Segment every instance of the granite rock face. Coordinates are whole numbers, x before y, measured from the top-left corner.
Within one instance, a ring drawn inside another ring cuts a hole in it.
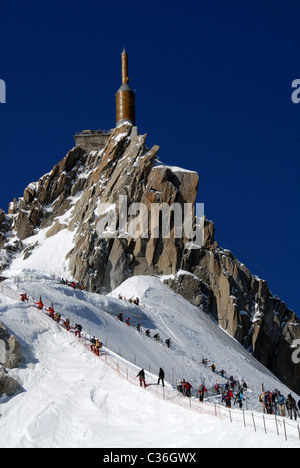
[[[160,162],[158,156],[159,147],[146,148],[146,135],[135,135],[131,125],[124,124],[113,131],[105,147],[88,153],[80,147],[74,147],[52,170],[38,181],[25,188],[23,197],[10,203],[8,215],[0,210],[0,271],[7,266],[16,253],[28,259],[37,246],[36,241],[30,242],[30,237],[45,228],[47,238],[55,237],[60,231],[68,230],[74,233],[74,239],[66,258],[70,276],[91,290],[111,291],[132,275],[167,275],[166,283],[178,293],[208,314],[286,384],[300,394],[300,372],[291,359],[293,341],[300,338],[300,323],[296,316],[278,297],[274,297],[265,281],[253,276],[246,266],[239,262],[230,251],[222,249],[215,240],[213,222],[204,219],[204,241],[201,249],[188,249],[184,231],[180,238],[175,233],[175,216],[161,219],[163,227],[169,222],[170,236],[162,236],[162,226],[156,238],[151,237],[155,224],[152,217],[147,217],[146,229],[143,217],[138,217],[138,207],[142,204],[149,214],[155,204],[177,205],[183,212],[188,203],[194,208],[197,196],[199,177],[197,173],[167,166]],[[133,232],[147,231],[147,236],[135,236]],[[124,220],[124,212],[128,219]]]
[[[231,252],[215,245],[211,248],[194,251],[186,257],[183,266],[184,271],[178,272],[175,278],[167,279],[167,284],[178,293],[213,317],[219,325],[235,338],[255,357],[291,388],[299,393],[300,387],[300,372],[299,365],[292,362],[293,342],[300,339],[300,322],[294,312],[288,309],[287,305],[271,293],[266,281],[251,275],[247,267],[238,261]]]
[[[22,349],[19,343],[14,335],[10,335],[7,329],[4,324],[0,320],[0,364],[6,368],[11,369],[19,367],[19,363],[23,360],[23,356]]]
[[[0,397],[4,395],[4,394],[9,397],[13,396],[15,394],[19,387],[19,383],[14,379],[2,371],[0,371]]]

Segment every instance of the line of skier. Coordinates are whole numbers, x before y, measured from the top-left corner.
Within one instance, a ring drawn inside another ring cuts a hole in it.
[[[63,319],[59,313],[54,310],[53,304],[47,308],[45,306],[40,295],[40,300],[34,303],[37,307],[38,310],[44,310],[48,313],[50,318],[59,324],[63,325],[66,329],[68,331],[74,330],[75,336],[81,339],[82,325],[80,324],[75,324],[75,326],[71,325],[69,318]],[[102,347],[102,342],[94,337],[93,336],[90,341],[92,343],[90,348],[94,353],[99,355],[99,351]],[[21,295],[21,301],[24,302],[30,300],[26,293]]]
[[[67,331],[74,330],[75,330],[75,335],[79,338],[81,338],[82,326],[79,324],[75,324],[74,328],[71,325],[69,318],[68,318],[64,320],[62,319],[60,314],[54,310],[53,304],[47,309],[44,305],[41,296],[39,302],[34,302],[39,310],[44,310],[48,312],[49,313],[49,317],[58,323],[62,322],[62,323],[65,327]],[[23,300],[22,298],[21,296],[21,300]]]
[[[160,333],[157,333],[153,335],[154,340],[158,342],[161,342],[161,338]],[[143,332],[143,328],[141,324],[142,323],[137,323],[135,327],[137,331],[142,332]],[[124,318],[123,313],[122,311],[119,315],[118,313],[117,319],[122,322],[124,322]],[[169,338],[165,340],[165,344],[166,344],[168,348],[171,348],[171,339]],[[146,329],[145,331],[145,335],[150,338],[151,338],[151,333],[150,329]],[[131,326],[130,318],[128,316],[127,319],[126,318],[125,323],[129,326]]]
[[[146,382],[145,371],[143,367],[139,372],[136,377],[139,378],[140,386],[146,388],[147,386]],[[157,385],[160,385],[160,381],[162,383],[162,387],[166,386],[164,384],[165,374],[163,369],[161,368],[160,367],[159,373]]]
[[[241,410],[243,407],[243,401],[245,401],[244,392],[248,387],[244,381],[242,385],[238,384],[238,390],[234,396],[234,389],[237,382],[233,380],[232,381],[228,381],[225,385],[221,385],[216,382],[214,389],[214,393],[217,395],[221,395],[222,386],[223,388],[222,398],[221,401],[225,404],[227,408],[231,408],[232,404],[234,400],[234,404],[238,403]],[[182,394],[187,397],[191,397],[191,390],[194,386],[184,379],[177,381],[177,390]],[[205,393],[207,396],[208,391],[205,385],[205,379],[200,386],[197,392],[197,397],[199,398],[200,402],[204,402]]]
[[[263,412],[265,414],[269,414],[278,415],[284,417],[288,416],[291,419],[297,420],[298,417],[300,417],[300,399],[297,403],[290,393],[286,398],[281,394],[279,390],[275,389],[273,392],[269,391],[263,391],[259,396],[259,400],[262,404]]]
[[[41,297],[39,301],[34,303],[39,310],[44,310],[48,312],[51,319],[64,326],[67,331],[74,330],[75,334],[78,338],[81,338],[82,326],[77,324],[73,327],[68,318],[64,320],[59,313],[55,312],[53,304],[48,308],[45,307]],[[239,389],[239,391],[234,398],[233,394],[233,390],[236,382],[231,378],[231,383],[229,382],[224,386],[224,390],[222,398],[222,402],[225,401],[227,407],[231,407],[231,398],[237,400],[242,408],[243,396],[243,391]],[[191,397],[191,392],[193,388],[192,384],[184,379],[183,379],[177,383],[177,390],[185,396],[187,397]],[[100,351],[103,345],[99,339],[94,336],[90,338],[90,350],[95,354],[99,356],[100,355]],[[203,382],[197,393],[200,401],[204,401],[204,396],[207,391]],[[145,376],[143,368],[137,376],[140,378],[140,385],[146,387]],[[161,368],[159,374],[158,385],[161,380],[164,387],[164,372]],[[216,384],[215,389],[216,394],[220,394],[221,385]],[[21,294],[21,301],[28,301],[29,299],[26,294]],[[122,311],[117,317],[120,321],[124,322],[124,320]],[[160,341],[160,334],[158,333],[153,336],[156,341]],[[142,327],[139,322],[136,326],[137,331],[142,331]],[[166,343],[169,348],[171,345],[171,340],[167,338]],[[209,361],[204,358],[202,362],[206,367]],[[149,329],[145,331],[146,336],[151,337]],[[130,327],[130,319],[127,317],[126,324]],[[216,369],[214,364],[210,367],[214,373]]]
[[[285,417],[287,412],[288,418],[297,420],[300,415],[300,399],[298,405],[290,393],[286,399],[277,389],[273,391],[263,391],[259,396],[259,400],[262,404],[263,409],[263,413],[268,414],[278,415]],[[246,382],[241,383],[234,380],[232,375],[224,386],[216,382],[214,389],[214,393],[219,396],[222,392],[221,402],[228,408],[232,408],[232,402],[238,403],[240,409],[243,409],[243,403],[246,399],[243,394],[248,388]],[[63,320],[61,315],[54,310],[53,304],[47,308],[45,307],[41,297],[39,301],[34,303],[38,310],[45,310],[51,319],[64,326],[67,331],[74,330],[75,336],[81,339],[82,326],[79,324],[71,325],[69,318]],[[184,379],[177,382],[177,390],[186,397],[191,397],[191,392],[193,388],[192,384]],[[103,344],[99,339],[94,336],[90,338],[90,350],[95,354],[99,356]],[[197,396],[202,403],[206,394],[208,393],[204,380],[197,391]],[[140,385],[146,387],[145,372],[143,368],[137,376],[140,380]],[[158,386],[161,380],[164,387],[164,372],[162,367],[159,372]],[[22,302],[28,302],[29,298],[26,293],[20,294]],[[204,357],[202,364],[206,367],[210,361]],[[216,373],[216,367],[214,363],[210,366],[213,373]],[[153,338],[160,342],[160,334],[155,334]],[[136,324],[137,331],[142,331],[141,324]],[[226,378],[224,370],[218,372],[222,377]],[[167,346],[171,347],[171,341],[169,338],[166,342]],[[123,322],[123,312],[117,318]],[[146,336],[150,337],[150,330],[145,331]],[[125,323],[130,327],[130,319],[128,318]],[[236,385],[239,388],[234,395]]]

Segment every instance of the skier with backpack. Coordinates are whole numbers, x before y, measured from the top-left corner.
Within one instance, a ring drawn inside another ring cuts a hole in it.
[[[224,395],[223,398],[224,401],[225,399],[225,403],[227,408],[231,408],[231,399],[235,398],[234,397],[234,396],[231,389],[228,389]]]
[[[145,373],[144,369],[141,369],[139,373],[138,373],[136,377],[139,377],[140,384],[141,388],[143,385],[145,389],[146,387],[145,377]]]
[[[75,324],[75,336],[78,336],[78,338],[82,338],[81,337],[82,326],[79,324]]]
[[[49,309],[45,309],[48,313],[49,311],[49,317],[53,319],[53,320],[55,319],[54,316],[55,311],[54,310],[53,306],[49,307]]]
[[[185,390],[185,394],[187,397],[191,397],[191,390],[193,387],[187,380],[184,385]]]
[[[203,402],[204,398],[204,393],[208,391],[207,390],[203,383],[200,387],[198,391],[199,395],[199,401],[202,402]]]
[[[243,404],[244,398],[243,392],[241,389],[237,394],[235,398],[235,403],[238,403],[239,404],[239,408],[241,409],[243,408]]]
[[[70,320],[67,318],[64,323],[64,325],[67,331],[70,331],[71,326],[70,324]]]
[[[169,338],[165,340],[165,342],[168,348],[172,347],[171,346],[171,339]]]
[[[295,399],[291,396],[293,395],[289,394],[286,401],[286,405],[289,417],[292,420],[294,416],[295,421],[296,419],[297,421],[298,412],[297,405]]]

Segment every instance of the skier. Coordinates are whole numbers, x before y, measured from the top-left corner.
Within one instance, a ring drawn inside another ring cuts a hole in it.
[[[187,397],[191,397],[191,390],[193,387],[188,381],[187,382],[186,381],[184,385],[185,389],[185,394]]]
[[[235,398],[234,397],[232,392],[229,388],[229,391],[228,389],[224,396],[225,403],[227,408],[231,408],[231,399]]]
[[[117,316],[118,320],[120,320],[122,323],[123,321],[123,312],[122,312]]]
[[[49,317],[53,319],[54,321],[54,314],[55,312],[53,307],[49,307],[49,309],[45,309],[48,313],[49,311]]]
[[[20,294],[21,298],[22,303],[23,302],[26,301],[30,300],[29,299],[26,293],[24,294]]]
[[[60,322],[61,316],[60,314],[56,313],[55,314],[54,319],[58,324]]]
[[[242,409],[243,407],[243,403],[244,399],[243,396],[243,392],[241,389],[237,394],[235,399],[235,403],[239,403],[239,408]]]
[[[278,393],[279,393],[277,389],[275,389],[273,393],[273,397],[272,401],[273,399],[274,414],[277,415],[278,415]]]
[[[143,368],[138,374],[136,377],[139,377],[140,384],[141,388],[144,384],[144,388],[146,388],[145,376],[145,372]]]
[[[273,414],[273,396],[271,392],[270,391],[266,391],[265,394],[264,401],[267,414]]]
[[[259,401],[262,405],[263,407],[263,411],[264,415],[266,413],[265,398],[265,392],[262,392],[259,396]]]
[[[137,331],[139,331],[140,333],[141,329],[141,323],[138,323],[136,326]]]
[[[126,320],[126,323],[129,327],[130,325],[130,320],[129,316]]]
[[[158,333],[154,335],[154,339],[158,342],[160,341],[160,334]]]
[[[44,306],[43,302],[42,301],[41,297],[40,296],[40,301],[36,303],[35,304],[39,307],[36,307],[40,310],[42,310]]]
[[[220,395],[220,386],[217,381],[214,388],[214,391],[218,394],[216,395]]]
[[[165,375],[163,370],[164,369],[160,368],[159,373],[158,383],[157,385],[161,384],[160,383],[160,381],[162,381],[162,385],[164,388],[164,379]]]
[[[243,391],[247,391],[248,389],[248,388],[247,384],[244,380],[242,384]]]
[[[70,321],[71,320],[67,319],[66,320],[64,323],[64,325],[67,331],[71,330],[70,329]]]
[[[82,326],[79,324],[75,324],[75,336],[78,336],[80,339],[81,337]]]
[[[277,403],[279,410],[279,412],[280,416],[285,417],[285,404],[286,400],[284,396],[282,395],[281,394],[279,390],[276,399],[277,397]]]
[[[183,393],[183,385],[181,380],[178,380],[176,385],[177,387],[177,391],[181,393]]]
[[[203,383],[200,387],[198,391],[199,395],[199,398],[200,402],[203,402],[204,398],[204,393],[208,391],[207,390]]]
[[[148,328],[145,332],[146,336],[149,337],[150,337],[150,331]]]
[[[172,347],[171,346],[171,340],[169,337],[166,341],[165,339],[165,342],[168,348]]]
[[[100,350],[102,347],[102,342],[100,340],[96,339],[94,339],[94,343],[91,347],[92,351],[98,356],[100,355]]]
[[[293,395],[289,394],[286,401],[286,405],[289,417],[292,421],[294,415],[294,419],[297,420],[298,412],[296,402],[292,396]]]
[[[90,344],[90,349],[93,353],[94,352],[94,348],[96,344],[96,339],[94,335],[90,340],[91,346]]]
[[[212,370],[213,373],[215,373],[216,369],[216,367],[214,363],[212,366],[210,366]]]

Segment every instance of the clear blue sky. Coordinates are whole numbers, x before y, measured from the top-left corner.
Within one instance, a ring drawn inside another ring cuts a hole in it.
[[[120,54],[125,44],[129,57],[130,84],[136,91],[136,113],[139,132],[148,134],[148,146],[160,144],[160,157],[165,162],[198,171],[200,176],[199,201],[205,203],[207,217],[214,220],[219,244],[229,249],[257,275],[268,280],[273,293],[280,296],[299,315],[299,277],[300,255],[299,240],[300,105],[293,104],[291,82],[300,78],[299,52],[300,48],[300,0],[248,0],[182,1],[172,0],[132,1],[56,0],[40,2],[33,0],[11,2],[0,0],[1,27],[0,31],[1,57],[0,79],[5,80],[7,88],[7,104],[0,104],[1,168],[0,207],[6,210],[10,200],[23,195],[24,188],[50,170],[74,145],[74,132],[84,129],[109,129],[115,126],[115,94],[121,83]]]

